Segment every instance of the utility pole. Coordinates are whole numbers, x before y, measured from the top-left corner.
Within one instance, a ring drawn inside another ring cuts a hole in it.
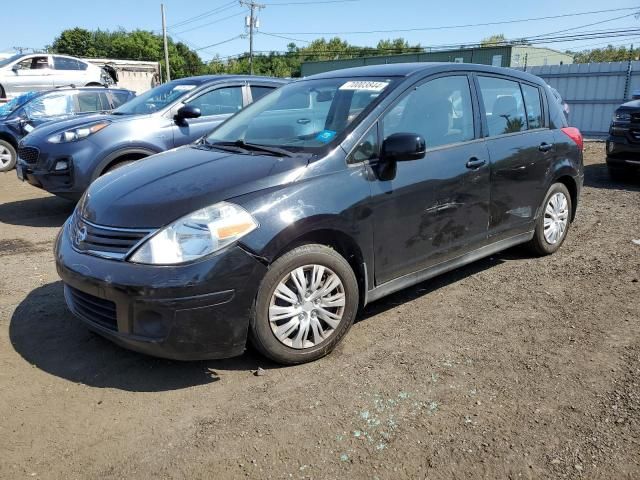
[[[261,10],[259,9],[265,8],[265,5],[259,4],[252,0],[240,0],[240,5],[248,7],[250,11],[250,15],[245,18],[245,25],[249,31],[249,52],[250,74],[254,74],[253,61],[253,45],[254,29],[257,29],[259,26],[259,20],[256,15],[256,10]]]
[[[163,39],[164,49],[164,53],[166,68],[166,80],[167,82],[171,81],[169,59],[167,41],[166,24],[164,4],[161,4],[162,24]]]

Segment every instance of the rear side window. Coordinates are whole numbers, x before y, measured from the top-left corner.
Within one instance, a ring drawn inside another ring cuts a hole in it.
[[[53,57],[54,63],[54,70],[81,70],[80,65],[78,61],[74,59],[62,57],[55,56]]]
[[[273,87],[259,86],[251,85],[250,88],[252,97],[252,101],[254,102],[258,100],[265,95],[273,91],[274,89]]]
[[[515,81],[492,77],[485,77],[479,76],[478,79],[485,111],[489,136],[494,136],[523,131],[527,129],[524,103],[519,83]]]
[[[207,116],[223,114],[232,114],[242,109],[243,105],[242,88],[239,86],[235,87],[220,88],[203,94],[187,103],[200,109],[202,116]]]
[[[101,92],[81,92],[77,94],[78,107],[78,111],[82,113],[91,112],[95,112],[110,109],[102,105],[101,96]]]
[[[130,94],[126,92],[111,92],[111,94],[113,105],[114,108],[118,108],[129,100]]]
[[[525,84],[521,84],[527,116],[528,128],[531,129],[542,128],[544,125],[541,102],[540,92],[538,88]]]
[[[383,135],[385,139],[392,134],[401,132],[420,134],[425,140],[428,148],[452,144],[472,140],[474,136],[474,127],[472,103],[468,79],[466,75],[457,75],[438,78],[427,82],[414,89],[389,111],[385,115],[383,119]]]

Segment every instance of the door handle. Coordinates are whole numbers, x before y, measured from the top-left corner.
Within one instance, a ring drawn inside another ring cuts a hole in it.
[[[485,165],[486,161],[484,160],[479,159],[475,157],[473,157],[466,163],[466,167],[470,169],[477,169]]]
[[[548,152],[553,149],[554,145],[555,144],[549,144],[545,142],[542,142],[538,148],[539,151],[544,152]]]
[[[308,124],[312,121],[310,119],[302,118],[300,119],[298,119],[297,122],[299,124]]]

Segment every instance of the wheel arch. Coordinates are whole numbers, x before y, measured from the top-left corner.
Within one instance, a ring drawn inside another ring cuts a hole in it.
[[[572,223],[575,217],[578,201],[578,188],[577,183],[575,179],[572,175],[565,173],[555,178],[552,184],[555,183],[560,183],[564,185],[570,193],[572,209],[571,221]]]
[[[3,140],[7,142],[13,146],[16,150],[17,151],[18,146],[18,142],[13,135],[11,135],[5,132],[0,131],[0,140]]]
[[[365,302],[368,285],[366,262],[362,251],[356,240],[350,235],[344,231],[335,228],[323,227],[319,227],[287,238],[286,242],[281,243],[276,250],[273,250],[268,263],[272,263],[287,252],[301,245],[314,243],[326,246],[333,249],[342,256],[350,265],[357,279],[359,292],[359,308],[363,307]]]
[[[97,166],[92,177],[92,181],[93,181],[104,173],[108,168],[117,163],[130,160],[138,160],[159,153],[158,151],[155,151],[148,148],[140,147],[132,147],[130,148],[121,149],[107,155]]]

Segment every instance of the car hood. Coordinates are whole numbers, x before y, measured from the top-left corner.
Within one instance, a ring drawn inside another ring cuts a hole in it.
[[[75,116],[71,118],[59,120],[49,121],[41,125],[28,136],[24,143],[34,140],[39,140],[52,134],[66,130],[81,127],[87,124],[103,120],[107,120],[113,123],[119,123],[125,121],[129,121],[133,118],[137,119],[148,115],[124,115],[98,114],[85,115]]]
[[[85,219],[98,225],[129,228],[158,228],[196,210],[231,198],[291,182],[302,174],[308,162],[306,157],[284,157],[239,154],[198,148],[194,146],[186,146],[146,158],[102,176],[92,183],[78,208]]]
[[[640,100],[633,100],[622,104],[619,108],[626,109],[639,109],[640,107]]]

